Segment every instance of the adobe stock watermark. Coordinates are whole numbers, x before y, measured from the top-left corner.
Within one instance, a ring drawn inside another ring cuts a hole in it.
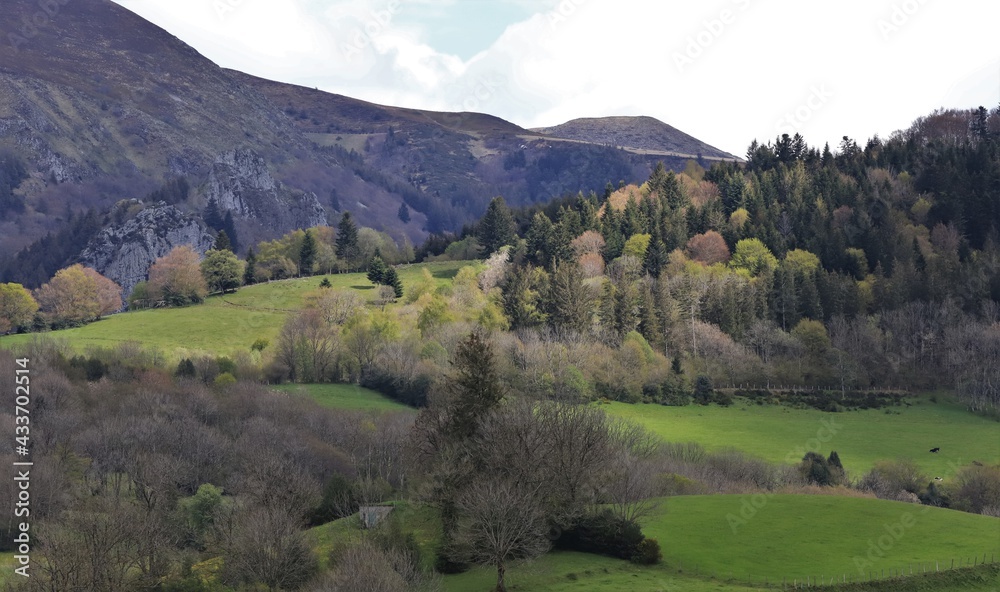
[[[724,8],[713,18],[702,20],[702,27],[698,32],[688,36],[683,50],[674,51],[671,56],[679,73],[683,73],[686,68],[691,65],[699,58],[723,35],[726,30],[737,22],[739,14],[745,12],[750,6],[752,0],[731,0],[737,9]]]
[[[889,41],[892,35],[896,33],[912,19],[929,0],[905,0],[893,4],[888,16],[877,21],[877,25],[880,33],[885,41]]]
[[[348,41],[341,45],[341,52],[349,59],[353,59],[374,44],[377,37],[386,31],[393,19],[400,10],[403,3],[402,0],[389,0],[382,9],[369,11],[367,20],[360,26],[355,28]]]
[[[554,30],[561,25],[567,22],[571,17],[575,15],[578,8],[587,2],[587,0],[562,0],[556,7],[548,13],[547,17],[551,29]]]
[[[220,21],[225,19],[230,14],[234,12],[244,4],[246,0],[213,0],[213,8],[217,15]]]
[[[789,451],[784,458],[785,464],[796,464],[800,462],[807,452],[820,450],[823,445],[831,441],[845,427],[836,422],[835,418],[820,420],[820,427],[817,431],[815,437],[806,440],[803,446],[796,447]],[[726,519],[733,535],[734,535],[760,512],[776,494],[772,492],[768,492],[741,497],[739,513],[728,513]]]
[[[884,533],[874,539],[868,539],[865,557],[855,556],[853,560],[859,575],[866,575],[870,568],[874,567],[875,563],[885,557],[907,533],[911,529],[917,524],[917,516],[912,512],[903,512],[898,521],[884,524],[883,529]],[[930,510],[930,506],[925,506],[915,514],[924,514]]]
[[[834,93],[824,84],[810,86],[810,95],[798,106],[784,114],[776,123],[775,128],[779,135],[785,134],[793,135],[812,119],[815,114],[820,110],[833,98]]]
[[[38,35],[41,29],[49,25],[58,14],[63,6],[67,5],[70,0],[37,0],[38,10],[21,18],[20,28],[8,34],[8,40],[15,51],[19,52],[21,47],[27,44]]]

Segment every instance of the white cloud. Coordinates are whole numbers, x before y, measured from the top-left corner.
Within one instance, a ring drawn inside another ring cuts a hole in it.
[[[834,4],[788,0],[722,0],[713,4],[630,0],[546,0],[531,19],[512,24],[486,49],[467,61],[431,48],[420,11],[446,11],[455,0],[339,0],[334,2],[218,0],[238,5],[221,19],[212,8],[214,0],[175,0],[169,4],[119,0],[122,4],[161,24],[219,63],[265,77],[312,86],[376,102],[434,109],[476,108],[527,126],[552,125],[575,117],[626,114],[654,116],[723,149],[741,154],[751,139],[771,139],[792,123],[812,144],[837,143],[843,134],[862,140],[875,133],[885,135],[940,106],[963,107],[1000,102],[1000,70],[994,30],[1000,16],[1000,3],[964,0],[948,3],[932,0],[843,0]],[[822,88],[823,102],[813,97]]]

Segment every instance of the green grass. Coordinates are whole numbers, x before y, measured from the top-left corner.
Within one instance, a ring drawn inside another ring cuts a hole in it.
[[[308,396],[323,406],[336,409],[353,410],[396,411],[412,411],[412,408],[391,399],[375,391],[351,384],[319,384],[299,385],[289,384],[271,387],[276,390],[299,396]]]
[[[147,347],[158,349],[174,360],[201,354],[225,355],[239,350],[248,351],[256,339],[262,338],[274,343],[289,312],[301,309],[303,296],[318,287],[324,276],[316,276],[244,287],[234,294],[210,297],[201,305],[180,308],[137,311],[118,314],[81,327],[42,334],[49,337],[67,340],[74,350],[82,352],[93,346],[110,346],[127,341],[138,341]],[[428,269],[439,286],[448,285],[460,268],[471,262],[437,262],[400,267],[398,272],[405,287],[421,280],[423,269]],[[352,290],[370,301],[376,298],[377,292],[363,273],[329,275],[333,289]],[[35,335],[0,336],[0,347],[10,347],[31,341]]]
[[[782,495],[755,498],[759,509],[754,510],[751,496],[716,495],[712,496],[683,496],[666,499],[644,526],[644,533],[660,542],[666,566],[727,578],[731,574],[738,579],[768,577],[771,582],[782,578],[797,579],[859,574],[859,570],[877,572],[912,568],[917,572],[921,563],[933,565],[936,560],[944,567],[953,560],[1000,556],[1000,519],[948,510],[875,499],[809,495]]]
[[[737,402],[733,407],[705,406],[667,407],[658,405],[613,403],[604,407],[612,414],[639,422],[669,442],[698,442],[710,450],[733,448],[775,462],[796,462],[811,448],[826,455],[832,450],[837,451],[845,467],[853,477],[859,477],[880,459],[911,458],[931,477],[954,475],[956,469],[975,460],[985,463],[1000,463],[1000,423],[968,412],[958,405],[948,402],[932,403],[922,396],[910,407],[893,407],[891,415],[882,410],[869,410],[832,413],[775,406],[761,406]],[[932,447],[941,447],[940,454],[928,453]]]
[[[750,496],[678,496],[664,501],[644,525],[645,534],[660,541],[665,561],[657,566],[641,567],[619,560],[572,552],[553,552],[535,561],[513,567],[507,574],[511,589],[550,592],[585,589],[589,591],[648,590],[733,591],[755,589],[765,583],[810,579],[847,576],[860,577],[857,557],[862,569],[870,571],[912,569],[919,572],[921,562],[932,569],[936,560],[942,568],[950,568],[952,557],[970,559],[974,554],[1000,557],[1000,519],[882,500],[825,496],[780,495],[772,497],[734,530],[727,516],[739,516]],[[1000,579],[995,572],[973,574],[961,572],[942,581],[923,583],[918,579],[909,580],[910,590],[994,590]],[[466,573],[445,578],[445,589],[451,592],[484,592],[491,589],[496,571],[478,567]],[[876,546],[883,535],[886,550],[868,560],[869,542]],[[899,583],[881,583],[878,590],[900,590]],[[897,536],[888,534],[887,525]]]
[[[14,570],[17,565],[14,559],[15,553],[11,552],[9,553],[0,553],[0,586],[1,586],[8,582],[13,582],[15,577]],[[20,579],[20,576],[16,576]]]
[[[951,568],[951,558],[1000,557],[1000,519],[916,505],[872,499],[829,496],[783,495],[757,499],[759,508],[752,515],[744,509],[751,497],[715,495],[711,496],[684,496],[664,499],[644,524],[644,533],[660,542],[665,561],[657,566],[638,566],[622,560],[574,552],[552,552],[534,561],[515,563],[508,568],[507,581],[510,590],[553,592],[580,590],[599,592],[659,590],[701,592],[715,591],[736,592],[762,589],[765,578],[773,585],[774,581],[839,577],[845,574],[859,576],[857,558],[863,562],[862,569],[876,572],[932,566],[938,560],[942,569]],[[884,581],[876,589],[887,592],[899,590],[932,590],[940,592],[967,590],[993,590],[1000,581],[1000,570],[955,572],[931,581],[911,577],[905,585]],[[438,514],[431,508],[398,502],[394,515],[401,523],[403,532],[413,532],[421,549],[425,566],[429,567],[441,532]],[[324,566],[331,550],[364,538],[356,515],[309,530],[315,551]],[[442,578],[446,592],[487,592],[495,585],[495,570],[483,567]],[[882,542],[885,550],[868,558],[869,546]],[[735,530],[729,516],[740,517]]]
[[[728,585],[674,572],[670,573],[665,569],[638,566],[626,561],[606,557],[574,552],[552,552],[530,563],[516,564],[507,571],[506,580],[508,589],[512,591],[549,592],[564,592],[585,590],[589,592],[644,592],[648,591],[679,592],[748,592],[762,589],[738,584]],[[476,568],[465,573],[444,577],[444,591],[449,592],[488,592],[494,590],[496,579],[496,569]]]

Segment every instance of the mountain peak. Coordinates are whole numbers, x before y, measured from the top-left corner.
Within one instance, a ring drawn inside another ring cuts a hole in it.
[[[687,134],[670,125],[650,116],[609,116],[578,118],[553,127],[533,128],[534,132],[557,138],[619,147],[635,152],[646,154],[661,154],[665,156],[678,156],[701,157],[712,160],[736,160],[735,156],[718,149]]]

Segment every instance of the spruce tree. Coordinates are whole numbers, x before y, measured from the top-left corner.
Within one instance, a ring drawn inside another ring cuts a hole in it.
[[[247,253],[246,262],[244,273],[244,279],[243,281],[244,285],[251,285],[256,283],[255,276],[256,256],[252,246]]]
[[[230,239],[228,235],[225,230],[220,230],[216,238],[213,248],[213,250],[219,251],[223,251],[223,250],[232,252],[232,247]]]
[[[455,440],[465,440],[474,435],[482,418],[502,401],[505,393],[491,343],[480,332],[474,332],[458,345],[452,365],[455,373],[448,385],[452,398],[446,433]]]
[[[498,196],[491,201],[485,214],[480,223],[478,238],[486,254],[491,254],[497,251],[503,246],[512,244],[516,237],[516,229],[513,217],[503,198]]]
[[[311,275],[313,270],[317,249],[316,241],[312,234],[311,230],[306,230],[300,250],[299,255],[299,269],[300,275]]]
[[[397,299],[403,297],[403,287],[395,267],[388,266],[384,274],[382,284],[384,285],[391,286],[394,290]]]
[[[224,229],[224,220],[219,208],[218,204],[214,198],[209,200],[208,204],[203,215],[204,223],[210,228],[217,231]]]
[[[239,249],[239,242],[237,232],[231,210],[227,211],[223,223],[223,229],[226,233],[230,242],[230,250],[237,253]]]
[[[411,219],[409,209],[405,202],[401,204],[397,214],[400,220],[404,223],[409,223]]]
[[[387,274],[389,267],[387,266],[379,255],[375,255],[369,263],[368,268],[367,277],[369,281],[376,285],[388,285],[386,281]]]
[[[349,270],[357,257],[359,251],[358,234],[358,229],[351,216],[349,211],[345,211],[338,227],[338,231],[336,241],[336,253],[338,257],[346,263]]]

